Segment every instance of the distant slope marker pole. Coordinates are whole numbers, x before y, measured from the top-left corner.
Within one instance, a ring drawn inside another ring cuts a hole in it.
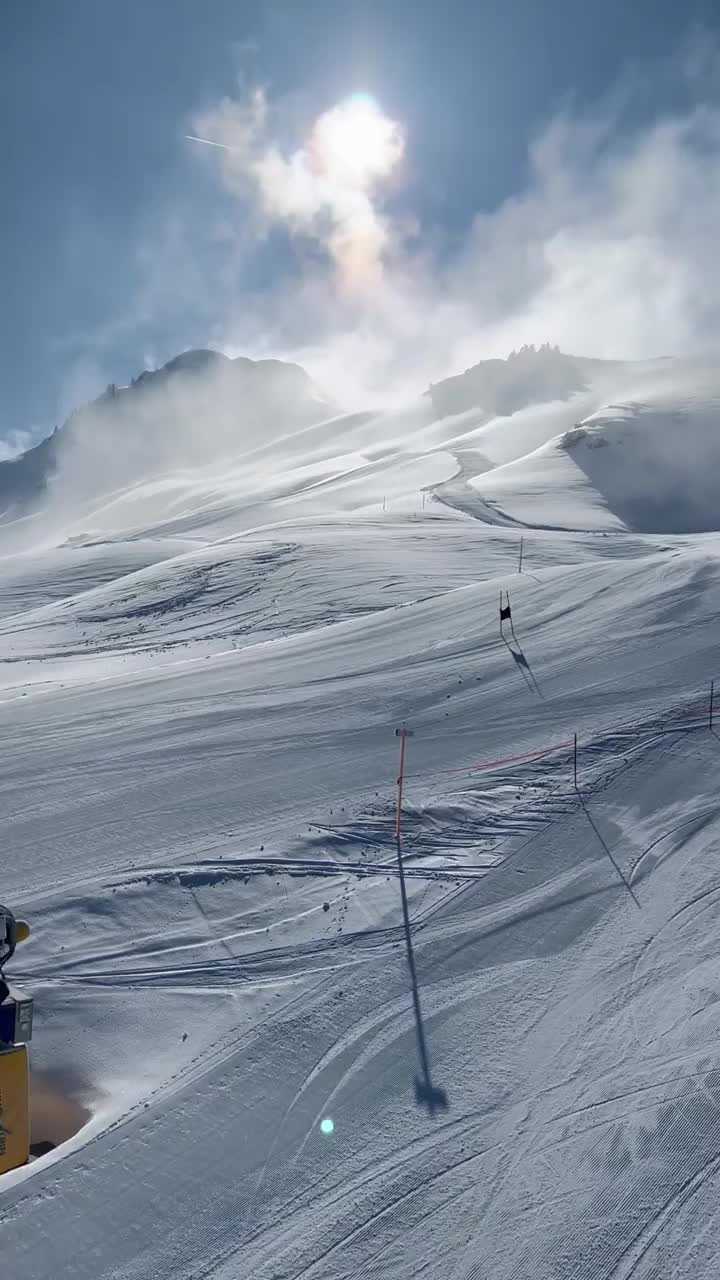
[[[577,793],[578,791],[577,755],[577,733],[574,734],[573,751],[574,788]]]
[[[709,717],[709,727],[712,733],[713,727],[714,699],[714,680],[711,681],[710,692]]]
[[[403,726],[395,730],[395,735],[400,738],[400,758],[397,785],[397,803],[395,833],[404,928],[408,966],[410,974],[421,1074],[415,1077],[415,1093],[418,1104],[427,1106],[431,1117],[436,1110],[447,1110],[448,1102],[445,1091],[433,1085],[422,1017],[412,941],[407,894],[404,875],[401,841],[402,802],[407,738],[413,736],[412,731]]]
[[[524,539],[522,535],[520,541],[519,558],[518,573],[521,574],[522,573],[523,553],[523,549]]]

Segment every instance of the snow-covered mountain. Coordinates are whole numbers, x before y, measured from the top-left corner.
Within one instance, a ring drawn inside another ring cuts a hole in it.
[[[578,357],[561,352],[557,346],[544,344],[539,347],[529,345],[512,352],[506,359],[486,359],[471,367],[461,374],[451,376],[431,385],[428,392],[438,416],[445,416],[481,407],[490,416],[510,414],[531,404],[568,399],[573,394],[603,380],[612,379],[628,367],[621,362]]]
[[[103,490],[126,478],[145,479],[150,473],[219,458],[246,445],[250,441],[301,426],[332,410],[330,404],[322,401],[304,370],[294,364],[272,359],[254,361],[243,356],[232,359],[216,351],[200,349],[182,353],[157,370],[143,372],[126,387],[110,384],[99,398],[77,409],[51,436],[17,458],[0,464],[0,501],[5,507],[4,519],[38,504],[61,472],[60,488],[69,481],[64,472],[74,465],[76,482],[83,475],[86,489]]]
[[[330,492],[342,510],[362,510],[387,501],[416,503],[425,485],[439,479],[450,484],[440,495],[447,504],[451,493],[465,511],[476,505],[475,492],[500,505],[507,495],[510,519],[584,528],[618,523],[635,530],[680,532],[715,528],[714,479],[718,463],[715,424],[720,381],[712,365],[665,360],[629,364],[570,357],[548,346],[515,352],[505,361],[484,361],[457,378],[450,378],[401,411],[338,413],[298,366],[277,361],[232,360],[213,351],[188,351],[155,372],[144,372],[127,387],[109,386],[101,398],[78,410],[51,437],[15,460],[0,463],[0,546],[21,547],[34,540],[90,539],[143,525],[181,531],[209,518],[212,528],[256,527],[279,512],[326,511]],[[451,403],[467,407],[449,414]]]
[[[34,934],[16,953],[10,975],[35,996],[35,1137],[58,1145],[0,1183],[3,1254],[27,1280],[179,1280],[372,1279],[643,1280],[672,1275],[714,1280],[720,1237],[716,1189],[720,1135],[717,738],[709,717],[720,605],[717,417],[720,375],[704,362],[594,363],[540,350],[388,413],[327,406],[300,369],[193,352],[81,412],[38,451],[0,469],[6,494],[23,474],[23,510],[5,510],[0,547],[0,706],[5,740],[2,899],[30,919]],[[410,727],[402,817],[403,849],[423,1038],[420,1044],[407,960],[394,836],[399,726]],[[415,1089],[426,1047],[430,1077],[449,1105],[431,1112]],[[508,592],[512,617],[500,627],[499,600]]]

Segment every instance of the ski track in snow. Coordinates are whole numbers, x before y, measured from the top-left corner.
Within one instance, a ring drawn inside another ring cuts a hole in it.
[[[720,1159],[720,1000],[716,997],[720,915],[719,739],[709,730],[708,685],[716,674],[720,534],[652,530],[653,504],[637,499],[637,526],[625,529],[645,433],[703,420],[713,403],[649,400],[591,414],[576,430],[570,406],[491,423],[472,413],[440,425],[417,413],[353,416],[315,425],[225,466],[88,499],[75,524],[1,560],[0,712],[5,724],[3,901],[30,916],[34,934],[13,959],[12,976],[36,997],[34,1064],[53,1070],[92,1118],[68,1143],[0,1181],[0,1219],[5,1255],[27,1280],[321,1280],[361,1275],[377,1280],[645,1280],[666,1274],[714,1280],[720,1223],[711,1207]],[[418,1058],[393,836],[398,724],[410,725],[402,842],[420,1001],[433,1083],[447,1092],[449,1110],[430,1116],[414,1099]],[[499,590],[510,591],[515,635],[498,636]],[[683,528],[706,528],[705,507],[694,522],[684,493]],[[572,739],[578,733],[579,795],[573,788]],[[607,461],[622,447],[622,487]]]

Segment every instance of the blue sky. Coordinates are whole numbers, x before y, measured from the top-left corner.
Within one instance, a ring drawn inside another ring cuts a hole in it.
[[[313,118],[356,90],[369,91],[407,132],[403,177],[387,195],[397,226],[411,227],[416,256],[426,243],[438,264],[458,254],[478,212],[491,212],[528,186],[528,144],[560,108],[572,117],[607,95],[629,65],[635,68],[632,104],[616,127],[631,130],[667,111],[682,110],[686,83],[656,70],[682,46],[694,23],[717,26],[716,3],[703,0],[611,0],[589,7],[572,0],[383,0],[290,0],[151,0],[8,1],[0,19],[0,90],[6,127],[3,143],[4,198],[0,204],[3,375],[0,433],[51,428],[76,401],[96,393],[107,380],[126,381],[149,361],[164,361],[184,346],[208,344],[230,330],[213,315],[214,299],[231,300],[245,323],[235,327],[238,343],[252,346],[251,317],[263,326],[263,340],[271,347],[286,288],[289,309],[300,273],[308,300],[308,264],[323,246],[298,243],[284,225],[269,225],[253,244],[242,200],[182,135],[220,100],[263,84],[274,104],[280,141],[291,147]]]

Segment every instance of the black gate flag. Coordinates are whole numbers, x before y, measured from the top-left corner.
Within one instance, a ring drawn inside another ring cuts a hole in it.
[[[507,603],[503,606],[503,593],[501,590],[500,595],[500,610],[499,614],[500,624],[500,634],[503,635],[503,623],[508,620],[512,629],[512,619],[509,595],[506,591],[506,597]]]

